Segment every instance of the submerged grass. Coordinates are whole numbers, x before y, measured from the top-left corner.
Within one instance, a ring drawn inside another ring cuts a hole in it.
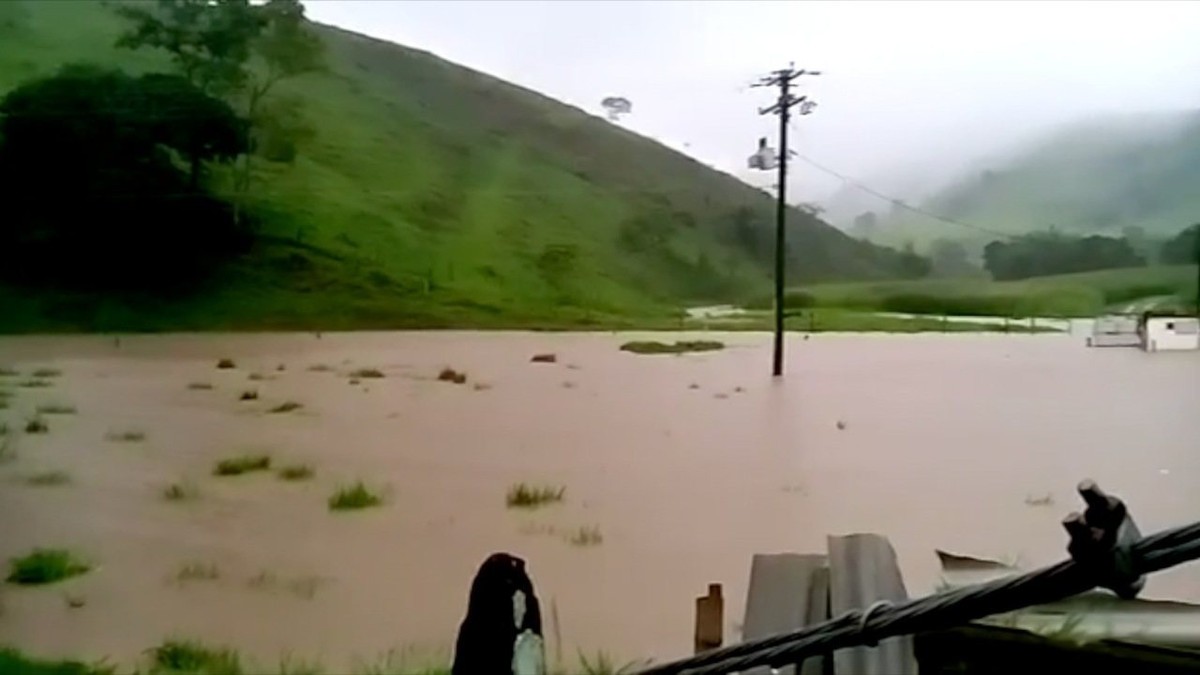
[[[374,368],[361,368],[353,371],[349,374],[350,377],[358,379],[377,379],[384,378],[385,374],[381,370]]]
[[[46,487],[68,485],[71,481],[71,477],[66,471],[58,470],[52,470],[29,475],[23,480],[27,485],[39,487]]]
[[[333,511],[358,510],[383,505],[383,497],[378,493],[368,488],[361,480],[350,485],[339,487],[328,500],[328,508]]]
[[[510,486],[506,495],[506,503],[509,508],[516,508],[533,509],[550,504],[562,502],[565,497],[565,486],[535,485],[524,483],[518,483]]]
[[[44,434],[49,432],[49,427],[46,421],[38,415],[35,415],[27,420],[24,428],[25,434]]]
[[[248,455],[220,460],[214,467],[213,472],[214,476],[235,476],[257,471],[265,471],[270,469],[271,459],[269,455]]]
[[[567,541],[574,546],[586,547],[600,545],[603,541],[603,536],[598,526],[592,525],[590,526],[582,526],[572,531],[567,537]]]
[[[19,585],[42,585],[56,582],[86,573],[92,568],[66,549],[47,549],[39,548],[26,555],[10,560],[10,571],[5,581]]]
[[[275,406],[268,410],[269,413],[279,414],[291,412],[302,408],[303,404],[293,401],[287,401]]]
[[[147,651],[151,660],[154,673],[163,673],[195,675],[244,675],[244,671],[239,654],[232,649],[211,647],[196,641],[171,639]]]
[[[185,479],[170,484],[164,487],[161,493],[162,497],[167,501],[178,502],[191,501],[199,498],[200,494],[198,487],[190,481]]]
[[[106,434],[105,439],[111,442],[132,443],[141,442],[146,439],[146,435],[143,431],[131,429],[125,429],[127,430],[111,431]]]
[[[311,479],[315,475],[315,471],[312,466],[304,464],[295,464],[281,467],[278,472],[279,478],[286,481],[303,481]]]
[[[41,415],[63,415],[76,414],[77,410],[75,406],[61,403],[48,403],[37,406],[36,412]]]
[[[725,347],[724,343],[718,341],[704,340],[688,340],[669,343],[654,341],[633,341],[622,344],[619,350],[639,354],[679,354],[691,352],[700,352],[720,350]]]

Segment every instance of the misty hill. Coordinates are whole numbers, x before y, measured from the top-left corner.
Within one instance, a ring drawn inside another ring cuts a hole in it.
[[[1003,158],[979,163],[919,205],[929,212],[1003,233],[1022,233],[1054,227],[1065,233],[1121,236],[1126,229],[1139,228],[1150,237],[1167,238],[1200,219],[1200,112],[1123,116],[1070,125]],[[871,240],[896,243],[908,239],[923,243],[938,237],[983,240],[996,237],[893,209],[879,206],[878,223]]]
[[[773,207],[769,196],[666,147],[575,108],[422,52],[327,26],[316,27],[327,48],[328,70],[283,84],[284,93],[299,100],[312,133],[290,165],[259,162],[250,207],[261,226],[257,247],[184,298],[100,298],[28,293],[0,288],[0,329],[259,328],[478,325],[597,322],[613,317],[654,313],[685,300],[739,298],[767,284]],[[118,50],[113,45],[126,26],[109,8],[95,2],[10,2],[0,16],[0,93],[73,62],[120,66],[133,74],[170,69],[165,56],[149,51]],[[896,252],[860,242],[797,210],[790,222],[792,279],[805,281],[886,278],[901,275],[903,258]]]

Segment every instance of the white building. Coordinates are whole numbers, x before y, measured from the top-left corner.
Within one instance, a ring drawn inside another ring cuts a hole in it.
[[[1147,316],[1141,328],[1142,346],[1148,352],[1161,351],[1200,350],[1200,317],[1166,316]]]
[[[1087,346],[1092,347],[1139,347],[1143,344],[1139,329],[1139,321],[1137,316],[1123,315],[1112,315],[1097,318],[1093,323],[1092,330],[1092,336],[1087,339]]]

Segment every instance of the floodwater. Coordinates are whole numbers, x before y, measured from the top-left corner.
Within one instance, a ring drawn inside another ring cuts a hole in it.
[[[1071,335],[822,335],[789,337],[787,375],[781,382],[769,378],[770,335],[728,334],[725,351],[681,356],[639,356],[616,349],[633,335],[429,332],[337,334],[32,337],[0,338],[0,362],[23,372],[0,385],[17,392],[0,418],[17,428],[43,402],[75,405],[75,415],[47,415],[49,434],[18,437],[16,460],[0,465],[0,559],[22,554],[37,546],[70,548],[97,565],[85,576],[41,588],[0,587],[0,640],[39,655],[136,660],[145,649],[173,635],[227,645],[272,664],[287,651],[336,669],[394,648],[450,648],[472,576],[486,555],[501,549],[526,557],[554,644],[553,613],[566,655],[604,650],[621,658],[682,656],[691,650],[694,600],[711,581],[725,584],[727,636],[736,636],[754,552],[823,552],[826,535],[873,531],[891,538],[911,594],[928,593],[938,581],[935,548],[1038,566],[1064,556],[1063,515],[1076,508],[1075,483],[1086,476],[1126,499],[1144,533],[1182,524],[1200,514],[1200,353],[1144,353],[1135,349],[1089,349]],[[214,461],[247,452],[269,452],[277,466],[301,461],[316,468],[312,481],[291,483],[266,473],[212,477]],[[519,481],[566,486],[565,503],[533,511],[507,510],[504,493]],[[383,507],[332,514],[325,503],[336,486],[361,479],[387,493]],[[1200,601],[1200,565],[1156,574],[1145,595]],[[62,370],[49,388],[12,387],[42,365]],[[191,483],[200,495],[192,501],[167,502],[161,490],[176,480]],[[48,469],[70,473],[67,486],[31,486],[22,479]],[[599,529],[601,544],[573,546],[568,535],[582,526]],[[217,579],[178,579],[189,563],[218,570]],[[435,380],[443,365],[467,372],[465,385]],[[350,383],[351,369],[378,367],[387,377]],[[105,440],[121,430],[145,432],[141,443]],[[304,405],[291,413],[266,412],[288,399]],[[556,353],[558,363],[530,363],[532,354]],[[223,356],[237,360],[236,370],[214,368]],[[257,389],[258,401],[237,400],[246,389]]]

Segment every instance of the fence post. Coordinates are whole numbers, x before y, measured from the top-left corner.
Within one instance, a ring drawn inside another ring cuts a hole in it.
[[[713,583],[708,586],[708,595],[696,598],[696,606],[694,650],[696,654],[721,647],[723,643],[723,601],[721,584]]]

